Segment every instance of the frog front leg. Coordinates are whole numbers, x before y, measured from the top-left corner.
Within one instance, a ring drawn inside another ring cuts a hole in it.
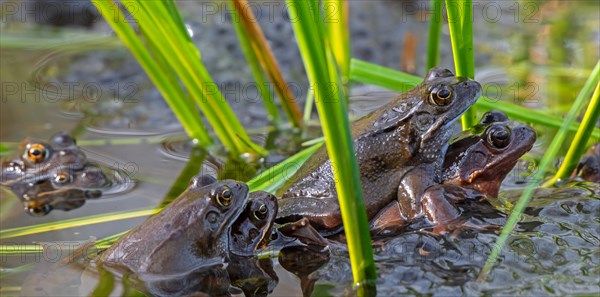
[[[342,226],[342,221],[340,208],[336,197],[317,198],[311,197],[291,197],[278,200],[279,206],[276,222],[283,223],[297,221],[304,217],[308,219],[312,226],[319,231],[331,230]]]
[[[422,214],[421,201],[423,195],[427,189],[435,184],[436,170],[435,164],[426,164],[414,168],[407,172],[402,179],[398,187],[397,198],[398,205],[401,217],[405,220],[409,222],[418,217]]]

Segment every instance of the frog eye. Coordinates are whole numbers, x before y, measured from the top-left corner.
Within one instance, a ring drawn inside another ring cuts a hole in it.
[[[31,216],[37,216],[37,217],[46,215],[52,210],[50,206],[46,204],[38,205],[36,205],[33,201],[26,206],[26,209]]]
[[[261,204],[259,208],[253,212],[254,217],[259,220],[261,220],[265,219],[268,213],[268,209],[266,205],[265,204]]]
[[[25,155],[26,159],[35,164],[40,163],[46,160],[49,155],[49,151],[45,146],[45,145],[38,143],[33,143],[35,144],[31,144],[27,145]]]
[[[55,175],[53,180],[54,180],[55,183],[61,185],[71,182],[72,178],[71,175],[65,172],[60,172]]]
[[[498,148],[503,148],[507,147],[510,142],[510,140],[511,132],[509,128],[504,126],[492,126],[488,132],[488,137],[487,141],[495,147]]]
[[[233,197],[233,194],[230,188],[226,186],[225,186],[218,189],[216,195],[216,200],[219,205],[224,207],[228,207],[231,205],[231,201]]]
[[[444,86],[440,88],[431,92],[429,98],[430,96],[430,102],[438,106],[446,106],[450,104],[452,100],[452,90],[448,86]]]

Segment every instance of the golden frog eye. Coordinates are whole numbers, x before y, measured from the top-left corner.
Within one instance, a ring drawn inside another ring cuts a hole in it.
[[[261,220],[265,219],[268,213],[268,209],[266,205],[265,204],[261,204],[259,208],[257,208],[259,209],[254,211],[254,215],[256,219]]]
[[[440,88],[431,92],[429,98],[430,96],[430,102],[438,106],[446,106],[450,104],[452,100],[452,90],[448,86],[444,86]]]
[[[509,128],[504,126],[497,126],[497,125],[491,127],[488,132],[487,142],[497,148],[503,148],[507,147],[510,142],[511,134],[511,132]]]
[[[224,207],[228,207],[231,205],[232,197],[233,199],[233,194],[230,188],[226,186],[222,187],[223,188],[218,189],[216,196],[216,200],[219,205]]]
[[[28,160],[32,163],[37,164],[35,163],[40,163],[46,160],[46,159],[49,155],[49,151],[48,150],[43,144],[35,143],[33,144],[27,145],[25,155],[27,159]]]
[[[72,179],[70,174],[63,172],[59,172],[61,173],[57,173],[54,177],[54,182],[61,185],[71,182]]]

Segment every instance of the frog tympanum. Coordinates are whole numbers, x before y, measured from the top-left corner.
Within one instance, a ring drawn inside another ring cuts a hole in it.
[[[427,189],[421,202],[425,216],[432,225],[440,225],[451,221],[460,215],[454,204],[467,200],[474,200],[497,197],[501,183],[517,162],[520,157],[531,149],[536,139],[535,131],[530,127],[525,125],[511,126],[506,115],[496,110],[485,114],[479,124],[470,129],[459,134],[451,140],[445,157],[442,176],[444,180],[442,184],[435,185]],[[402,215],[400,206],[396,203],[391,203],[371,221],[371,229],[373,233],[392,232],[404,227],[412,222]]]
[[[442,181],[437,180],[453,122],[476,101],[480,94],[481,86],[477,82],[464,78],[456,77],[448,70],[434,67],[425,77],[423,83],[398,97],[383,107],[353,123],[352,128],[353,143],[361,175],[361,180],[368,218],[372,218],[383,208],[393,200],[398,200],[404,217],[411,219],[421,215],[421,197],[427,187]],[[348,170],[345,164],[332,164],[327,154],[326,148],[322,146],[277,193],[281,195],[277,222],[283,223],[297,220],[302,217],[308,218],[311,223],[318,231],[339,229],[342,223],[334,181],[333,170]]]

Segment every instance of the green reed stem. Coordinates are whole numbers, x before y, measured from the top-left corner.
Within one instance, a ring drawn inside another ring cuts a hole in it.
[[[478,277],[478,282],[483,282],[493,267],[509,236],[516,225],[522,213],[529,202],[535,190],[539,185],[544,177],[546,172],[555,161],[555,159],[569,133],[569,126],[576,118],[579,111],[589,96],[600,75],[600,61],[595,66],[594,70],[577,97],[566,116],[563,124],[556,134],[540,162],[536,172],[531,181],[526,187],[511,213],[481,271]]]
[[[262,190],[274,194],[302,165],[308,158],[322,146],[322,143],[318,143],[301,151],[272,167],[267,169],[255,177],[247,183],[251,191],[255,191]]]
[[[472,20],[473,18],[472,0],[446,0],[446,5],[450,35],[455,66],[457,76],[474,78],[474,63],[473,40]],[[465,112],[461,118],[462,125],[464,130],[468,129],[476,123],[476,110],[472,107]]]
[[[314,102],[314,93],[312,89],[309,89],[306,96],[304,109],[303,118],[304,122],[307,123],[310,119]]]
[[[148,51],[144,48],[143,44],[131,27],[127,23],[125,18],[116,4],[111,1],[102,1],[94,0],[93,3],[122,41],[131,51],[156,87],[161,93],[183,126],[189,137],[197,139],[204,145],[210,145],[212,141],[204,127],[201,119],[195,110],[189,110],[188,105],[184,103],[187,99],[184,94],[183,90],[177,85],[173,85],[163,74],[160,68],[155,62],[153,58]]]
[[[76,218],[41,224],[26,226],[0,230],[0,239],[7,239],[17,237],[64,229],[83,226],[100,223],[104,223],[119,220],[149,216],[159,212],[161,208],[150,207],[137,210],[120,211],[116,212],[102,214]]]
[[[379,86],[400,92],[404,92],[420,83],[422,79],[418,77],[395,70],[352,58],[350,79],[355,81]],[[530,109],[525,107],[491,98],[483,96],[474,104],[477,108],[485,111],[492,110],[499,110],[505,113],[513,119],[535,124],[556,128],[560,128],[563,123],[563,118],[548,113]],[[572,123],[569,127],[569,131],[576,132],[580,126],[578,123]],[[594,128],[591,137],[600,138],[600,129]]]
[[[348,21],[349,9],[347,0],[324,0],[323,3],[325,14],[325,20],[327,32],[327,37],[341,74],[342,84],[345,88],[349,81],[350,61],[350,39]]]
[[[163,2],[153,1],[125,0],[121,2],[130,11],[142,28],[154,33],[147,35],[154,44],[159,45],[159,49],[174,70],[181,79],[192,97],[198,105],[225,147],[233,154],[240,154],[244,152],[254,151],[262,155],[266,154],[266,151],[250,141],[249,137],[241,124],[238,120],[204,66],[200,59],[200,54],[190,41],[189,35],[183,33],[179,26],[171,17]]]
[[[316,105],[321,121],[323,131],[336,182],[336,186],[348,247],[354,280],[358,287],[360,295],[367,295],[374,292],[375,286],[376,272],[373,260],[370,236],[357,162],[355,157],[346,103],[340,92],[340,83],[332,54],[328,55],[324,37],[324,31],[318,0],[287,0],[288,9],[300,51],[311,85],[314,89]]]
[[[586,145],[600,116],[600,83],[597,83],[590,102],[580,126],[558,171],[554,177],[543,185],[546,187],[554,185],[555,183],[570,177],[584,152],[585,154]],[[591,80],[592,85],[585,84],[580,94],[582,97],[587,98],[593,87],[594,80]],[[599,79],[599,75],[598,66],[600,66],[600,62],[599,62],[589,78],[595,78],[596,83]],[[579,103],[579,96],[575,101]]]
[[[251,10],[247,0],[232,0],[232,4],[238,12],[239,19],[248,34],[253,49],[263,69],[274,85],[274,89],[278,96],[281,100],[282,106],[288,118],[294,127],[302,127],[302,114],[292,91],[287,85],[276,59],[262,30],[258,24],[258,21]],[[233,19],[234,24],[238,19]]]
[[[442,0],[430,0],[430,4],[433,9],[429,22],[429,34],[428,38],[427,59],[427,65],[425,71],[426,72],[430,69],[439,65],[439,45],[441,36],[442,14]]]
[[[247,61],[257,86],[259,92],[268,115],[270,116],[270,120],[277,126],[279,126],[281,121],[278,108],[275,104],[272,94],[267,87],[268,85],[266,76],[261,68],[261,64],[252,46],[251,37],[241,21],[239,21],[241,17],[252,10],[245,10],[242,14],[236,9],[235,0],[230,0],[229,5],[231,9],[232,19],[233,24],[244,55]]]

